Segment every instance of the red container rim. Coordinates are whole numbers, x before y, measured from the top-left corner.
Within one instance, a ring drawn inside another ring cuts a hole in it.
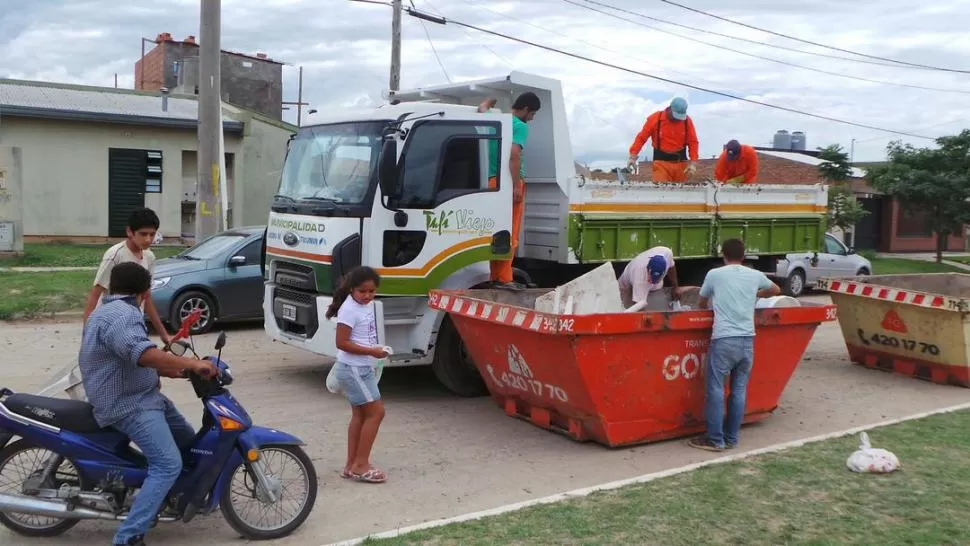
[[[483,321],[506,324],[550,335],[605,334],[622,334],[671,330],[704,330],[713,326],[713,311],[707,310],[664,312],[613,313],[574,315],[561,315],[539,312],[531,309],[474,297],[475,290],[435,290],[429,292],[429,307],[434,309]],[[802,303],[801,307],[767,308],[755,310],[755,326],[779,326],[805,324],[816,324],[837,320],[837,307],[832,304]]]

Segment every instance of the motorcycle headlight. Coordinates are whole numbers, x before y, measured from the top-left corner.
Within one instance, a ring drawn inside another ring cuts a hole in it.
[[[172,277],[161,277],[159,278],[153,278],[151,284],[151,290],[156,290],[161,288],[167,285],[170,281]]]

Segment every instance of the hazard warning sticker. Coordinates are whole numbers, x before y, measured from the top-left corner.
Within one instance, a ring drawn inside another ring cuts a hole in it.
[[[908,333],[908,330],[905,324],[899,315],[895,310],[890,309],[885,315],[881,323],[881,327],[886,330],[904,334]]]

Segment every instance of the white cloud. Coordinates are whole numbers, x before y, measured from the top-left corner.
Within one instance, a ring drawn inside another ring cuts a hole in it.
[[[558,0],[491,1],[474,0],[414,0],[417,8],[628,68],[757,100],[866,124],[933,136],[953,133],[970,125],[970,94],[947,93],[868,83],[798,69],[726,51],[725,47],[857,77],[958,90],[967,89],[968,74],[902,69],[810,56],[699,33],[693,37],[720,46],[712,47],[611,18]],[[448,74],[454,79],[485,78],[516,69],[563,80],[575,154],[582,160],[620,163],[643,119],[677,93],[689,98],[704,157],[712,156],[730,137],[758,145],[768,144],[776,129],[805,130],[810,148],[838,142],[848,149],[854,137],[856,160],[881,160],[889,135],[749,104],[577,60],[469,30],[424,22]],[[250,53],[261,51],[286,62],[284,99],[296,100],[297,66],[304,65],[304,98],[316,109],[376,106],[388,81],[390,9],[342,0],[223,0],[223,48]],[[131,87],[141,39],[167,31],[177,38],[198,34],[199,0],[124,5],[108,0],[34,0],[28,3],[0,0],[0,76],[111,86],[117,72],[120,86]],[[970,67],[970,44],[964,29],[970,14],[970,0],[920,5],[901,0],[778,2],[774,0],[683,0],[685,4],[744,22],[834,46],[912,62],[952,67]],[[602,0],[613,5],[663,19],[762,42],[832,55],[844,54],[739,27],[655,1]],[[445,81],[420,21],[404,16],[402,88],[431,85]],[[653,27],[691,36],[691,31],[620,14]],[[918,145],[931,144],[925,140],[903,139]]]

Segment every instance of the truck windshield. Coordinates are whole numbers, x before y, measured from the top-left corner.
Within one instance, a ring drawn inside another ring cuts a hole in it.
[[[317,200],[351,204],[361,203],[365,198],[380,155],[383,129],[388,125],[386,121],[335,124],[302,128],[291,143],[282,172],[281,182],[277,198],[297,201],[306,200]]]

